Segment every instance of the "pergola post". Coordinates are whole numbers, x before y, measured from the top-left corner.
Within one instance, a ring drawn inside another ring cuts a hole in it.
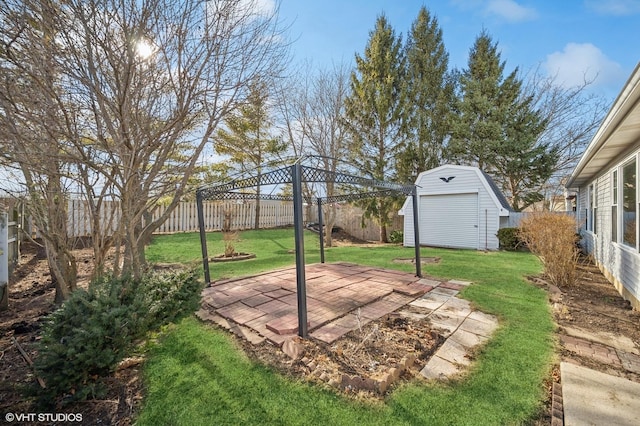
[[[319,242],[320,246],[320,253],[321,263],[325,263],[324,240],[323,223],[322,202],[322,198],[318,197],[317,200],[318,212],[318,216],[319,234],[320,238]],[[331,230],[328,231],[331,232]]]
[[[418,201],[417,186],[413,187],[411,198],[412,197],[413,218],[414,238],[415,256],[416,272],[416,276],[422,277],[421,270],[420,246],[419,235]]]
[[[203,198],[201,192],[197,191],[196,195],[198,218],[198,222],[202,254],[203,266],[206,286],[210,284],[210,275],[208,257],[207,243],[206,238],[206,233],[204,221],[203,202]]]
[[[303,206],[302,187],[301,183],[302,179],[301,164],[297,163],[291,166],[291,171],[293,195],[295,243],[296,261],[296,274],[297,294],[298,316],[298,333],[300,337],[306,338],[308,334],[306,288],[304,248]]]

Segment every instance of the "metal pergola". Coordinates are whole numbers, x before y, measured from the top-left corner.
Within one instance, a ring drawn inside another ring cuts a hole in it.
[[[294,213],[294,227],[298,316],[298,324],[299,336],[306,338],[308,334],[305,268],[303,230],[304,232],[302,183],[331,183],[370,188],[375,190],[327,197],[319,197],[314,200],[307,198],[306,203],[318,205],[318,218],[320,234],[321,263],[324,263],[324,247],[322,213],[322,204],[401,194],[412,196],[414,229],[416,276],[421,277],[417,190],[415,185],[402,184],[380,181],[303,165],[299,161],[293,164],[271,171],[258,173],[252,176],[231,180],[225,183],[208,187],[199,188],[196,193],[199,226],[205,282],[210,284],[210,272],[204,220],[203,200],[239,200],[256,199],[293,201]],[[280,184],[292,184],[292,196],[265,194],[258,195],[240,191],[250,188]]]

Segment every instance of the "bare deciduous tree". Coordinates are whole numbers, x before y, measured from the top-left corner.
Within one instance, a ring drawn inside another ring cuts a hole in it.
[[[65,116],[59,111],[66,109],[67,97],[58,84],[59,76],[55,58],[57,48],[51,15],[52,5],[45,2],[33,4],[30,13],[25,10],[28,5],[21,2],[4,2],[0,8],[0,24],[2,29],[0,39],[0,150],[3,163],[20,171],[22,175],[23,194],[27,194],[26,205],[44,242],[52,279],[56,286],[55,302],[60,304],[76,287],[77,268],[75,259],[71,253],[70,239],[67,230],[67,201],[70,166],[69,159],[65,158],[64,149],[70,144],[65,135]]]
[[[344,167],[344,160],[347,156],[347,148],[343,117],[344,111],[344,100],[348,92],[350,71],[345,64],[336,65],[333,69],[312,73],[311,67],[308,63],[302,71],[294,74],[278,92],[278,102],[281,118],[283,139],[287,141],[297,157],[308,156],[316,156],[319,167],[332,172],[339,172],[340,162]],[[329,248],[332,244],[331,231],[335,223],[336,211],[335,203],[323,207],[325,243]],[[337,195],[339,190],[333,182],[327,182],[323,188],[316,188],[305,182],[303,190],[305,197],[311,198],[318,195],[331,196]]]
[[[524,79],[523,93],[533,97],[535,106],[542,114],[547,123],[546,127],[539,138],[539,142],[556,149],[559,155],[550,179],[545,182],[540,189],[548,202],[544,209],[550,208],[558,196],[563,193],[565,180],[575,166],[601,122],[608,108],[606,100],[600,96],[590,91],[593,81],[585,78],[584,82],[578,86],[566,87],[559,83],[555,76],[549,76],[543,73],[538,69],[533,69]]]
[[[344,102],[349,89],[349,71],[345,65],[339,65],[328,71],[321,71],[311,83],[309,94],[306,100],[305,112],[306,118],[303,122],[303,132],[313,153],[319,157],[320,163],[324,169],[336,173],[342,159],[346,158],[347,151],[346,134],[344,127]],[[336,213],[336,204],[330,204],[324,208],[325,225],[324,230],[325,245],[332,247],[332,230],[335,223]],[[338,189],[333,182],[327,182],[325,190],[328,197],[337,195]]]
[[[42,0],[12,1],[3,1],[3,56],[27,81],[25,85],[36,87],[48,84],[47,69],[54,71],[52,83],[61,100],[46,91],[42,97],[43,107],[51,110],[58,133],[50,137],[54,147],[48,152],[59,153],[71,164],[75,164],[75,176],[89,198],[112,197],[120,201],[120,224],[113,236],[115,246],[124,245],[123,272],[140,275],[145,265],[144,248],[151,235],[177,205],[187,188],[200,154],[223,119],[238,106],[250,82],[259,77],[267,80],[279,74],[283,67],[287,49],[275,10],[267,11],[258,8],[258,1],[214,0],[148,0],[143,2],[112,0]],[[39,44],[52,63],[37,68],[37,57],[30,61],[13,60]],[[160,217],[151,220],[159,198],[168,201],[168,207]],[[22,86],[5,84],[3,91],[21,93]],[[100,204],[94,203],[92,213],[99,216]],[[42,123],[43,128],[50,129],[50,123]]]

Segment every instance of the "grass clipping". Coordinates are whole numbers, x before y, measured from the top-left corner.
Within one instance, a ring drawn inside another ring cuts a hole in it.
[[[576,222],[574,218],[567,215],[549,212],[539,212],[526,217],[521,221],[519,233],[519,237],[536,256],[541,259],[544,266],[544,273],[551,283],[559,287],[572,285],[576,282],[577,270],[577,264],[579,252],[577,245],[578,237],[576,233]]]

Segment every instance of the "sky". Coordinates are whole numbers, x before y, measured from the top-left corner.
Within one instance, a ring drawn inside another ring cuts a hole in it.
[[[378,16],[383,13],[392,27],[404,40],[421,7],[426,6],[432,16],[437,18],[449,56],[450,67],[461,69],[466,67],[470,50],[477,36],[484,30],[497,42],[502,60],[506,62],[505,75],[517,68],[524,73],[537,69],[547,75],[556,76],[556,83],[568,86],[579,84],[584,78],[595,79],[590,89],[613,102],[640,60],[640,0],[314,0],[259,0],[266,8],[279,4],[279,17],[288,30],[294,62],[308,60],[316,68],[328,68],[343,62],[353,65],[355,52],[362,55]]]

